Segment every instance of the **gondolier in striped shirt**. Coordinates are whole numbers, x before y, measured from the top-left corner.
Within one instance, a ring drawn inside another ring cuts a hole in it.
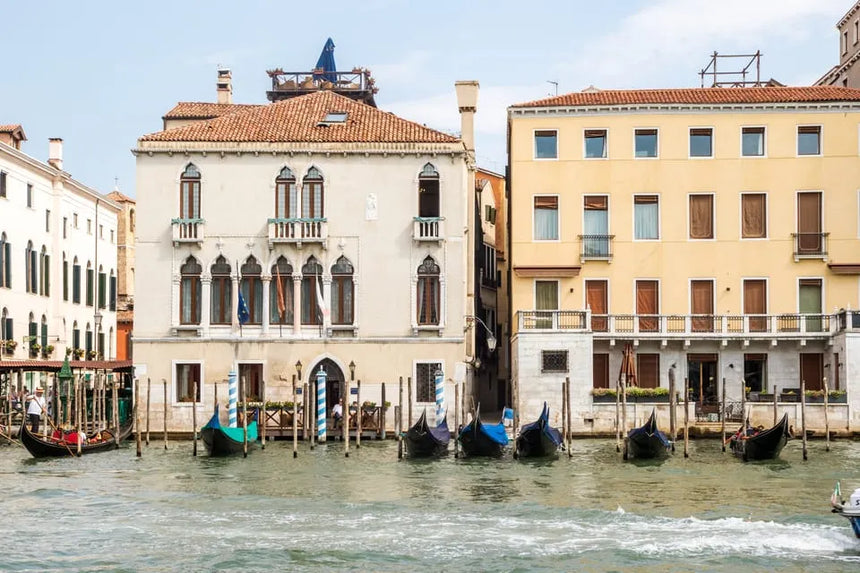
[[[45,411],[46,405],[42,387],[37,387],[35,391],[35,395],[28,396],[29,404],[27,411],[28,418],[31,426],[31,432],[35,434],[38,433],[40,425],[40,419],[43,411]]]

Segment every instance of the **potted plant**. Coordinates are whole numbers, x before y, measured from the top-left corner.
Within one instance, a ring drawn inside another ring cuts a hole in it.
[[[46,358],[52,355],[52,354],[54,350],[54,346],[49,344],[42,349],[43,356]]]
[[[780,401],[785,402],[799,402],[799,396],[795,390],[789,390],[780,394]]]
[[[80,360],[82,360],[84,356],[85,351],[81,348],[75,348],[73,352],[75,359]]]
[[[4,341],[4,349],[7,354],[13,354],[17,346],[17,342],[12,339],[8,339]]]
[[[40,352],[42,348],[40,344],[38,343],[32,343],[29,348],[31,356],[33,357],[37,356]]]
[[[376,402],[375,402],[367,400],[362,403],[362,409],[366,411],[371,412],[375,410],[376,406]]]
[[[828,404],[842,404],[847,402],[847,396],[845,390],[830,390],[828,393]],[[824,403],[824,390],[807,390],[805,393],[807,403]]]
[[[90,350],[87,354],[89,360],[94,360],[97,358],[98,354],[96,350]]]
[[[615,402],[617,394],[614,389],[606,388],[595,388],[591,391],[594,403],[604,403]]]
[[[65,352],[65,356],[68,357],[72,354],[73,350],[71,347],[66,347]]]

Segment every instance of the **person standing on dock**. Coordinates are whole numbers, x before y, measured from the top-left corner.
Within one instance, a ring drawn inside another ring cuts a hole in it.
[[[335,425],[335,429],[341,426],[343,415],[343,400],[341,399],[332,409],[332,414],[334,419]]]
[[[27,411],[27,413],[31,426],[31,432],[35,434],[38,433],[40,425],[40,420],[42,413],[46,408],[46,402],[43,393],[43,387],[37,387],[35,391],[35,395],[28,396],[29,404]]]

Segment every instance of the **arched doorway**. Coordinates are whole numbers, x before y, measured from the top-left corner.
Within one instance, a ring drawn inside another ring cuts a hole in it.
[[[316,386],[317,374],[321,367],[327,373],[326,384],[326,399],[327,411],[331,411],[332,407],[342,398],[345,391],[345,375],[338,365],[331,359],[325,358],[314,365],[311,371],[311,383],[316,391]]]

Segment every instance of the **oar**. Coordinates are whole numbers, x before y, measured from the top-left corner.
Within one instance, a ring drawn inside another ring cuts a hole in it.
[[[46,411],[45,415],[46,419],[50,424],[53,429],[54,430],[60,433],[61,437],[63,434],[56,426],[50,416],[49,416]],[[76,457],[76,455],[69,447],[67,443],[63,439],[62,443],[66,448],[69,453],[72,457]],[[80,441],[80,436],[76,434],[76,439]]]
[[[9,442],[24,448],[23,444],[15,440],[9,435],[6,434],[2,432],[0,432],[0,437],[4,438],[5,439]]]

